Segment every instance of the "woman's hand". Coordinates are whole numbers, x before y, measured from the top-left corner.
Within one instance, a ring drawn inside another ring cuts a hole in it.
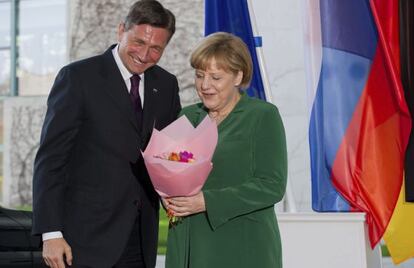
[[[205,206],[205,202],[203,193],[200,191],[199,193],[193,196],[185,197],[180,197],[166,198],[164,204],[168,207],[166,208],[172,212],[174,216],[181,217],[203,212],[206,210]]]
[[[168,199],[161,197],[161,202],[164,209],[167,210],[168,208],[169,203]]]

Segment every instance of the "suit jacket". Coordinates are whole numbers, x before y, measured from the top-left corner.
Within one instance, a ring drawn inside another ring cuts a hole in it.
[[[52,231],[61,231],[72,248],[75,264],[85,264],[95,267],[111,267],[119,258],[128,240],[137,212],[137,205],[141,208],[142,223],[141,227],[143,252],[147,267],[155,267],[157,241],[159,200],[151,184],[139,150],[144,149],[149,139],[153,128],[162,129],[175,119],[180,109],[177,78],[160,67],[154,66],[145,72],[145,89],[142,133],[138,131],[137,122],[127,88],[111,52],[113,45],[104,54],[69,64],[61,69],[54,83],[48,99],[48,107],[41,135],[40,147],[35,160],[33,187],[33,234],[39,234]]]
[[[202,190],[205,198],[206,212],[186,217],[178,224],[169,229],[166,262],[166,268],[185,268],[189,267],[206,268],[212,267],[216,268],[243,267],[282,268],[281,242],[274,209],[274,204],[281,200],[285,192],[287,173],[287,154],[284,128],[277,108],[273,105],[260,100],[251,98],[244,94],[233,110],[221,123],[218,127],[218,143],[212,159],[213,168]],[[198,125],[208,113],[201,103],[183,109],[182,114],[186,115],[194,125]]]

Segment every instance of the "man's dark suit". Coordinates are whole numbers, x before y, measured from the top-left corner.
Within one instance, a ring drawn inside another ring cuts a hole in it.
[[[38,234],[53,231],[62,231],[64,237],[72,248],[74,264],[90,263],[95,267],[110,267],[118,260],[128,240],[137,212],[137,205],[141,210],[142,222],[141,226],[143,253],[147,267],[154,267],[156,256],[159,200],[151,185],[139,151],[147,145],[153,127],[161,129],[174,120],[180,109],[177,78],[156,65],[145,71],[144,116],[142,133],[139,133],[136,119],[125,83],[112,55],[111,47],[104,54],[69,64],[59,72],[48,99],[48,108],[41,136],[40,146],[35,162],[33,190],[33,206],[34,210],[33,233]]]

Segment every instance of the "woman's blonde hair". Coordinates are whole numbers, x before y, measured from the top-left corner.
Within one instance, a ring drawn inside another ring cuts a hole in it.
[[[196,46],[191,55],[190,62],[192,67],[195,69],[207,70],[213,59],[216,61],[217,67],[237,75],[239,71],[242,71],[243,77],[239,88],[246,88],[249,86],[252,76],[253,66],[251,57],[248,49],[245,43],[238,37],[232,34],[223,32],[217,32],[207,36]]]

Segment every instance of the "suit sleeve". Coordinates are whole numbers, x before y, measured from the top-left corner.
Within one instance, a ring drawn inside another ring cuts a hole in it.
[[[203,190],[205,200],[207,215],[212,228],[215,229],[236,217],[272,206],[283,198],[285,192],[287,177],[287,152],[284,128],[279,114],[276,108],[272,106],[272,109],[266,109],[263,114],[257,126],[253,140],[252,164],[253,170],[252,177],[241,184],[220,189]]]
[[[65,188],[67,175],[68,163],[73,146],[74,147],[77,134],[82,124],[82,96],[78,78],[70,68],[65,67],[58,74],[47,101],[47,110],[41,134],[40,146],[36,156],[34,166],[33,189],[33,226],[32,230],[33,234],[39,234],[52,231],[63,231],[63,217],[65,193]]]
[[[173,120],[175,120],[178,116],[181,110],[181,105],[180,101],[179,92],[178,82],[176,78],[174,80],[174,94],[172,100],[172,107],[173,111],[172,116],[173,114]]]

